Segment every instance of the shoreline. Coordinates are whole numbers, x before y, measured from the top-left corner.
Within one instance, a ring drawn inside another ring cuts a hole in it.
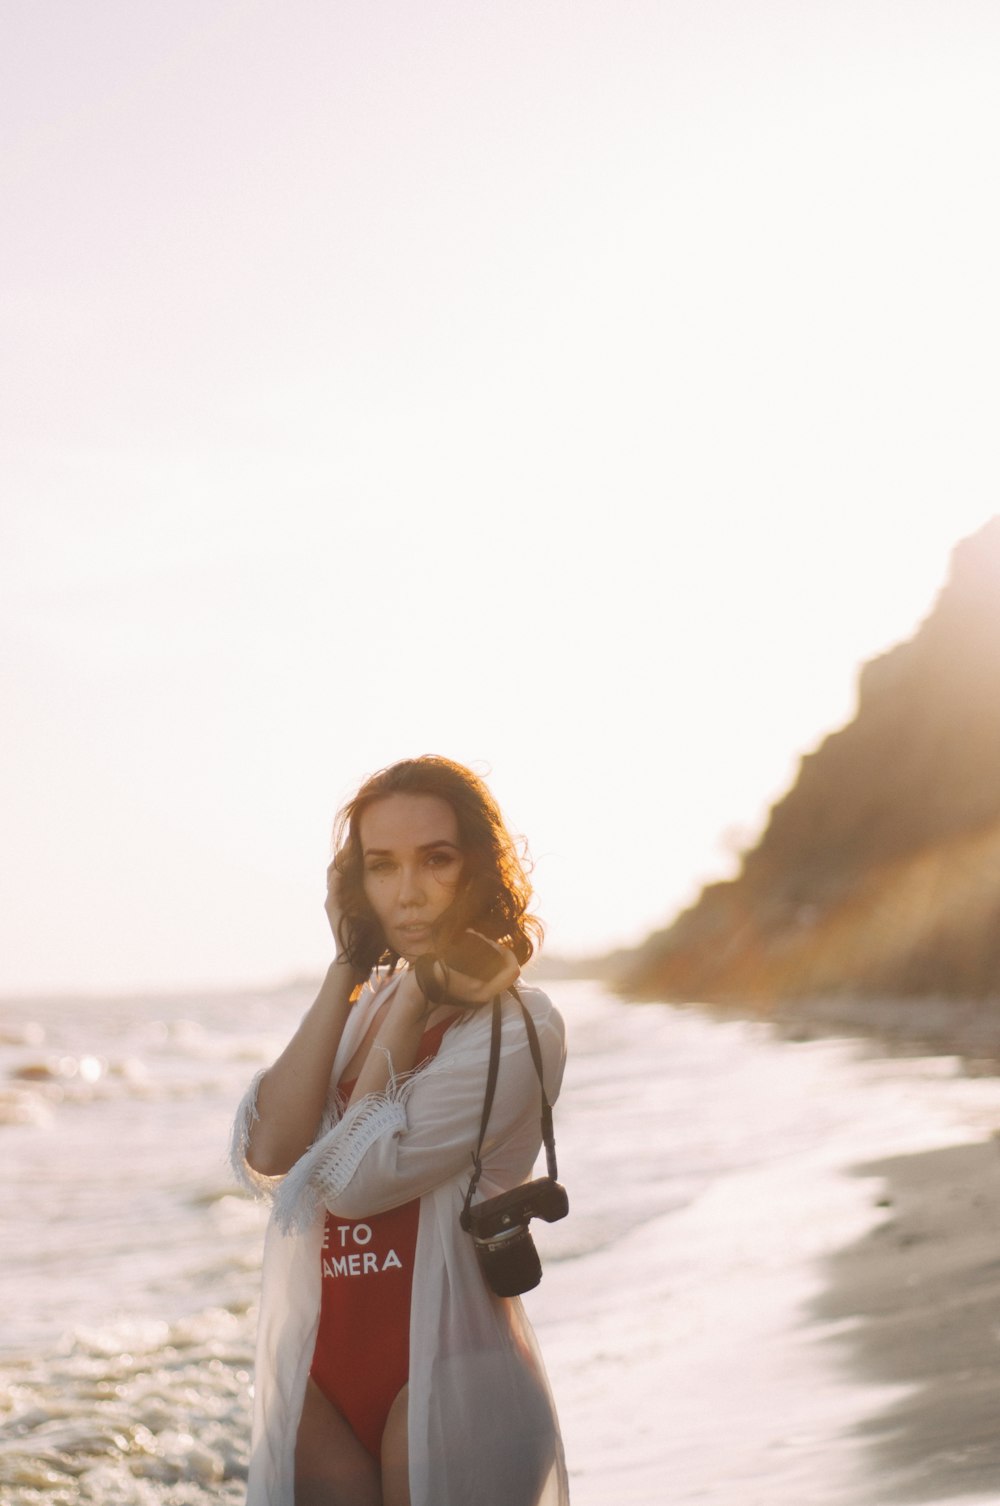
[[[829,1252],[817,1262],[824,1289],[802,1309],[801,1320],[854,1388],[891,1391],[892,1397],[845,1430],[844,1440],[859,1451],[864,1473],[851,1500],[859,1506],[995,1506],[1000,1499],[1000,1111],[994,1126],[979,1139],[850,1163],[842,1169],[847,1176],[884,1182],[876,1203],[885,1216],[858,1240]],[[873,1057],[954,1057],[964,1077],[1000,1077],[1000,1001],[909,1000],[832,997],[781,1004],[769,1014],[716,1003],[675,1005],[700,1010],[714,1018],[758,1020],[789,1045],[837,1038],[855,1040]]]
[[[871,1471],[870,1506],[937,1506],[950,1501],[998,1501],[1000,1489],[1000,1117],[989,1138],[861,1162],[845,1168],[849,1175],[882,1179],[884,1220],[855,1242],[831,1253],[820,1264],[827,1288],[808,1308],[807,1321],[837,1326],[822,1339],[860,1384],[909,1389],[850,1430]],[[844,996],[781,1005],[769,1019],[776,1035],[791,1042],[840,1036],[865,1042],[873,1055],[957,1057],[965,1076],[1000,1076],[1000,1005],[995,1001],[868,999]]]
[[[997,1237],[1000,1221],[1000,1129],[988,1140],[874,1160],[850,1167],[852,1175],[884,1178],[886,1219],[854,1243],[827,1256],[820,1264],[828,1286],[808,1307],[807,1321],[835,1327],[821,1338],[859,1383],[912,1388],[850,1430],[872,1471],[870,1506],[915,1506],[972,1497],[992,1501],[1000,1498],[1000,1277]]]
[[[835,1036],[854,1036],[868,1039],[894,1053],[899,1051],[958,1056],[1000,1074],[1000,1000],[984,1000],[869,998],[845,995],[823,997],[779,1003],[772,1011],[755,1016],[771,1024],[779,1035],[790,1040]],[[707,1005],[708,1009],[727,1011],[725,1006]]]
[[[624,1005],[638,1009],[652,1003],[680,1011],[695,1010],[719,1021],[742,1020],[769,1027],[778,1039],[792,1044],[825,1039],[855,1039],[869,1043],[873,1051],[890,1056],[958,1056],[971,1074],[1000,1076],[1000,999],[980,1000],[874,998],[846,995],[780,1001],[770,1006],[755,1007],[730,1001],[638,998],[611,993]],[[596,979],[598,986],[609,986]]]

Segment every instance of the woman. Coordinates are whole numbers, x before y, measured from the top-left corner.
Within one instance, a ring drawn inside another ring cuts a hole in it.
[[[519,1300],[495,1297],[481,1275],[471,1237],[458,1224],[481,1129],[491,1030],[491,1000],[511,987],[541,928],[526,911],[531,889],[498,809],[482,780],[450,759],[423,757],[394,765],[368,779],[340,816],[326,904],[338,951],[315,1001],[280,1058],[253,1081],[234,1132],[234,1166],[244,1182],[275,1200],[265,1245],[248,1506],[565,1506],[568,1496],[558,1428],[543,1368]],[[505,1000],[497,1086],[482,1150],[477,1202],[528,1180],[540,1143],[541,1092],[521,1012]],[[427,992],[447,983],[446,1003],[436,1003],[420,989],[414,962],[471,929],[497,954],[493,974],[484,981],[435,964]],[[537,1028],[547,1097],[558,1093],[564,1058],[563,1022],[543,993],[527,986],[518,990]]]

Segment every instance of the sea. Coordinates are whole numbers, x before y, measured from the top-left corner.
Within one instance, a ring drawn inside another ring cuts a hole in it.
[[[886,1219],[878,1181],[855,1168],[882,1156],[989,1138],[1000,1123],[1000,1081],[946,1056],[890,1055],[858,1039],[790,1039],[765,1023],[687,1008],[623,1002],[592,981],[545,981],[567,1022],[570,1059],[555,1118],[560,1177],[570,1194],[569,1218],[536,1228],[545,1275],[524,1300],[540,1340],[560,1414],[575,1506],[802,1506],[849,1506],[874,1500],[861,1424],[893,1399],[893,1388],[858,1381],[838,1347],[836,1327],[809,1316],[825,1280],[824,1259]],[[278,1053],[313,997],[305,983],[262,992],[7,1000],[0,1005],[0,1495],[3,1506],[207,1506],[244,1500],[257,1296],[266,1209],[235,1187],[226,1161],[231,1120],[251,1075]]]

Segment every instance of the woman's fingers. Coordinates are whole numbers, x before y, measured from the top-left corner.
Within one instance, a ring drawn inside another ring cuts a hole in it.
[[[343,877],[338,862],[339,853],[329,864],[326,872],[327,884],[324,907],[335,941],[339,945],[338,927],[343,911],[341,892]]]
[[[479,937],[497,953],[497,971],[487,979],[478,978],[438,962],[435,968],[435,975],[441,980],[446,991],[453,996],[471,1004],[484,1004],[489,1002],[499,993],[510,987],[519,975],[520,967],[513,951],[485,937]]]
[[[478,933],[470,932],[481,944],[476,961],[478,974],[464,972],[461,965],[430,953],[418,957],[412,964],[418,987],[429,1005],[452,1004],[473,1008],[489,1003],[498,994],[510,987],[519,975],[520,967],[517,958],[510,949]],[[491,967],[488,976],[483,977],[480,965],[483,950],[495,955],[495,966]],[[460,948],[452,953],[468,966],[471,960],[466,947],[464,955]]]

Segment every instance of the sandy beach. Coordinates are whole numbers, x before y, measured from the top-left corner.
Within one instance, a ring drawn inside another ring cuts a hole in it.
[[[833,1328],[823,1340],[854,1382],[906,1390],[850,1429],[851,1440],[861,1445],[871,1484],[856,1497],[878,1506],[924,1506],[956,1500],[1000,1501],[1000,1126],[998,1122],[985,1139],[910,1154],[862,1161],[848,1169],[858,1177],[880,1181],[882,1220],[857,1240],[831,1253],[820,1263],[826,1289],[804,1312],[807,1322]],[[988,1001],[866,999],[841,997],[782,1005],[772,1023],[777,1036],[794,1041],[855,1037],[866,1042],[869,1053],[889,1059],[925,1056],[954,1061],[962,1074],[1000,1078],[1000,1008]]]
[[[913,999],[859,997],[845,994],[776,1005],[773,1020],[778,1033],[792,1039],[853,1036],[869,1039],[887,1049],[911,1054],[922,1050],[936,1054],[961,1056],[968,1064],[981,1063],[981,1069],[1000,1073],[1000,1000],[958,1000],[936,997]]]
[[[873,1229],[821,1260],[824,1291],[802,1312],[807,1324],[819,1324],[823,1340],[853,1383],[906,1390],[848,1430],[851,1441],[861,1445],[869,1486],[858,1485],[857,1501],[879,1506],[928,1506],[954,1500],[1000,1502],[1000,1121],[981,1140],[908,1154],[860,1161],[848,1169],[857,1177],[883,1184],[875,1202],[883,1216]],[[1000,1079],[1000,1007],[990,1001],[908,1000],[839,997],[781,1005],[771,1025],[779,1037],[792,1041],[855,1038],[866,1042],[869,1054],[888,1060],[926,1056],[952,1062],[962,1075]],[[710,1015],[725,1017],[728,1011],[709,1008]]]
[[[927,1506],[1000,1501],[1000,1141],[1000,1081],[984,1059],[970,1067],[958,1055],[842,1038],[830,1022],[793,1028],[657,1005],[623,1006],[592,983],[552,982],[571,1024],[571,1065],[556,1114],[561,1173],[571,1193],[571,1218],[538,1231],[546,1277],[528,1299],[563,1421],[574,1506]],[[236,1193],[223,1159],[229,1120],[248,1072],[271,1055],[304,1002],[296,993],[11,1009],[1,1063],[4,1146],[0,1191],[21,1216],[0,1229],[0,1303],[6,1316],[0,1359],[0,1498],[9,1506],[210,1506],[241,1501],[246,1468],[253,1333],[263,1210]]]
[[[934,1503],[970,1495],[1000,1500],[1000,1142],[993,1140],[864,1163],[856,1168],[860,1175],[885,1179],[885,1222],[823,1263],[828,1288],[812,1307],[815,1320],[844,1326],[829,1342],[855,1377],[872,1384],[910,1387],[909,1393],[869,1418],[856,1429],[872,1469],[872,1503]]]

